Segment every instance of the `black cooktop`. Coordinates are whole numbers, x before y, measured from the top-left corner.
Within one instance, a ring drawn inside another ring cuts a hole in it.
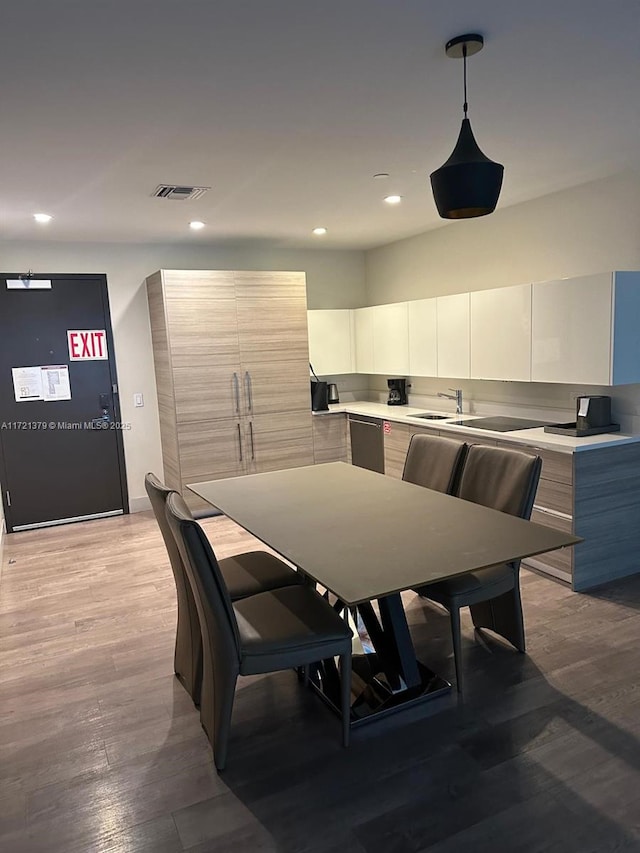
[[[512,417],[500,416],[487,417],[464,420],[449,421],[448,424],[460,425],[472,428],[483,429],[504,432],[541,427],[549,425],[549,422]]]

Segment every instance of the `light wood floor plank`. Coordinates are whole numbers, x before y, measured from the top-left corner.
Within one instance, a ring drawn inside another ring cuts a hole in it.
[[[338,722],[289,672],[240,680],[236,697],[227,772],[217,775],[198,714],[171,671],[176,615],[173,579],[157,526],[149,513],[13,534],[5,538],[0,579],[0,849],[16,853],[322,853],[459,853],[463,851],[580,853],[640,850],[640,665],[640,578],[631,578],[585,596],[552,581],[524,571],[522,583],[529,654],[522,656],[491,636],[475,637],[467,614],[463,619],[467,695],[460,705],[455,696],[355,732],[349,750],[339,747]],[[404,596],[409,622],[419,655],[448,678],[454,673],[447,615],[410,593]],[[262,545],[226,518],[218,517],[202,522],[220,558]]]

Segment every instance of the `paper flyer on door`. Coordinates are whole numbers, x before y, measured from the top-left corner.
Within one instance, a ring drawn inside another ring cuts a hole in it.
[[[60,365],[56,366],[44,366],[41,368],[42,380],[42,399],[46,401],[67,400],[71,400],[71,394],[69,376],[69,369],[67,365]]]
[[[46,366],[20,367],[12,368],[15,402],[71,400],[71,394],[68,365],[48,365]]]
[[[12,368],[12,374],[14,389],[14,393],[16,402],[42,400],[42,378],[41,367],[38,366],[34,367],[20,367]]]

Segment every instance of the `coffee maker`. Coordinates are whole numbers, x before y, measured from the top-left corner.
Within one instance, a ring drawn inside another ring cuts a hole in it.
[[[581,396],[577,397],[576,426],[578,430],[591,430],[595,428],[608,427],[611,423],[611,398],[608,396],[598,395],[596,396]]]
[[[402,378],[392,378],[387,380],[388,387],[389,391],[387,403],[389,405],[407,405],[406,379]]]
[[[620,431],[620,424],[611,423],[611,397],[602,395],[578,396],[576,400],[576,420],[573,422],[557,424],[549,424],[544,427],[545,432],[579,437]]]

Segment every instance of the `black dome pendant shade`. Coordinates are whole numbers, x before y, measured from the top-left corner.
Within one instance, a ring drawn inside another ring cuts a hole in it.
[[[466,79],[466,58],[482,49],[484,39],[476,33],[456,37],[448,42],[445,48],[448,56],[462,57],[464,61],[464,116],[456,146],[447,161],[430,176],[434,198],[440,217],[448,219],[474,218],[492,213],[495,209],[502,186],[504,167],[486,157],[477,145],[467,114]]]
[[[457,219],[478,217],[492,213],[496,207],[502,184],[504,169],[502,165],[487,158],[479,148],[474,137],[469,119],[465,116],[455,148],[448,160],[430,176],[434,198],[439,215],[443,218]]]

